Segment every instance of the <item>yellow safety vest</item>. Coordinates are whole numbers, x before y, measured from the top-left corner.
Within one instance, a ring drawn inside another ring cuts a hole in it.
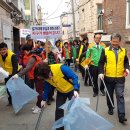
[[[11,59],[13,54],[15,54],[10,50],[7,51],[7,56],[4,62],[1,55],[0,56],[0,63],[2,68],[8,72],[9,72],[9,75],[11,75],[13,70],[12,63]],[[20,67],[18,64],[18,69],[19,71]]]
[[[80,48],[78,58],[79,59],[81,55],[83,49],[83,45],[81,45]]]
[[[105,75],[108,77],[123,77],[124,75],[124,59],[126,54],[126,50],[123,48],[119,49],[118,56],[118,60],[116,64],[116,57],[114,51],[109,49],[109,47],[108,47],[106,48],[105,49],[106,62],[105,67]]]
[[[79,64],[83,67],[85,67],[86,63],[86,57],[82,58],[81,62]],[[78,58],[78,61],[80,57],[83,49],[83,45],[81,45],[80,48]]]
[[[57,89],[55,90],[57,90],[62,93],[67,93],[73,90],[74,88],[71,80],[66,80],[65,77],[62,72],[61,69],[62,64],[52,64],[54,65],[50,65],[51,71],[53,75],[52,79],[46,80],[48,82],[53,86]]]

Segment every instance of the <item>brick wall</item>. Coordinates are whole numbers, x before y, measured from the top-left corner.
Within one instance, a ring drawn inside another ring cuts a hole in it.
[[[113,34],[111,33],[117,32],[121,34],[122,38],[122,46],[124,46],[128,51],[129,54],[130,52],[130,44],[126,44],[124,38],[126,36],[130,36],[130,29],[126,29],[126,0],[104,0],[103,7],[104,5],[104,10],[103,23],[103,27],[104,31],[108,33],[109,34]],[[111,25],[110,22],[108,25],[108,19],[111,19],[112,21]]]

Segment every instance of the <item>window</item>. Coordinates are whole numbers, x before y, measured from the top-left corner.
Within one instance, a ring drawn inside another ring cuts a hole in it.
[[[97,14],[99,15],[102,10],[102,4],[97,4]]]
[[[126,29],[130,28],[130,0],[127,0],[126,5],[127,3],[126,10]]]
[[[97,4],[97,9],[98,21],[98,30],[102,30],[103,28],[103,15],[102,8],[102,4]]]

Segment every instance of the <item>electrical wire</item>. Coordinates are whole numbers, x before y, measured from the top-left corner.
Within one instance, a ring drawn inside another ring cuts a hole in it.
[[[54,12],[53,12],[48,16],[44,19],[46,19],[50,17],[51,16],[56,13],[63,1],[64,0],[61,0]]]
[[[81,8],[83,6],[89,3],[91,0],[89,0],[83,4],[78,6],[78,8],[73,12],[75,12]]]
[[[44,20],[49,20],[59,18],[61,16],[57,16],[52,18],[46,19]]]
[[[79,6],[74,12],[75,12],[81,8],[83,6],[90,2],[92,0],[88,0],[87,2]],[[49,18],[44,19],[46,20],[49,20],[59,18],[61,16],[57,16],[55,17],[47,19]]]

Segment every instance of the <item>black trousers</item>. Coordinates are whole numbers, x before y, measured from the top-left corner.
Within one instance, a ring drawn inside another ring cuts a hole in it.
[[[92,86],[91,79],[90,80],[91,72],[90,67],[89,69],[89,74],[87,69],[86,71],[85,69],[85,74],[84,85],[88,85]],[[89,75],[90,72],[90,77]]]
[[[52,100],[54,95],[54,92],[55,88],[53,87],[51,87],[48,95],[48,100]]]
[[[34,89],[34,79],[29,79],[27,75],[25,75],[25,84],[29,86],[31,89]]]
[[[79,63],[79,71],[81,72],[83,80],[85,77],[85,70]]]
[[[90,66],[91,74],[93,79],[94,89],[93,87],[93,92],[98,94],[98,90],[99,92],[98,87],[98,67],[93,65]],[[100,89],[102,91],[104,91],[104,86],[101,82]]]
[[[56,106],[55,117],[55,121],[59,119],[64,116],[64,110],[60,109],[59,107],[65,103],[67,99],[70,100],[71,100],[71,99],[73,96],[73,91],[70,92],[66,94],[62,94],[64,93],[57,92],[56,102]],[[62,128],[58,128],[57,130],[64,130],[64,127],[60,127]]]
[[[113,94],[114,96],[114,90],[115,92],[117,101],[117,105],[118,117],[123,116],[125,116],[125,107],[124,92],[124,83],[120,83],[115,81],[113,82],[109,83],[111,82],[106,82],[106,86],[111,99],[114,105],[114,99]],[[107,105],[109,109],[112,109],[113,108],[111,104],[109,97],[108,99],[108,94],[107,97]]]
[[[7,88],[8,100],[9,104],[12,105],[12,98],[9,91],[8,90]],[[7,78],[5,78],[5,86],[7,82],[12,76],[13,75],[11,75]]]
[[[72,61],[72,59],[66,59],[65,62],[66,65],[69,66],[70,66],[70,64]]]

